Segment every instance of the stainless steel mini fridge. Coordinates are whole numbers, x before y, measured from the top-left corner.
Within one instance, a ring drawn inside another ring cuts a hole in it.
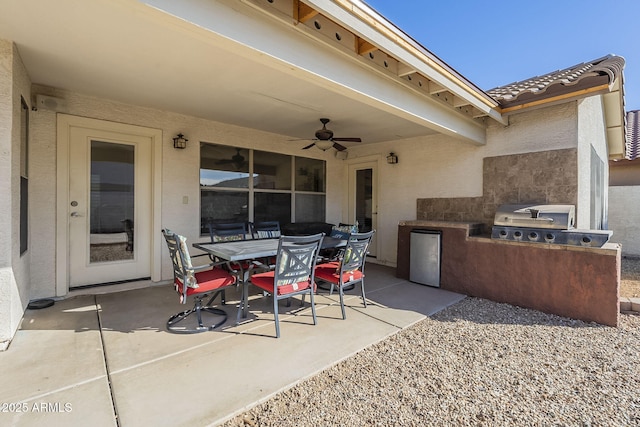
[[[416,229],[411,231],[410,236],[410,281],[417,283],[436,287],[440,287],[440,272],[441,250],[441,232],[437,231]]]

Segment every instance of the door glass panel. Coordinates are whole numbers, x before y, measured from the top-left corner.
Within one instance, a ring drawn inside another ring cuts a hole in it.
[[[356,171],[356,201],[355,205],[356,211],[356,219],[358,222],[360,232],[367,232],[372,230],[373,208],[372,178],[373,174],[373,169],[362,169]]]
[[[134,225],[134,145],[108,143],[94,140],[91,144],[90,179],[90,263],[115,261],[133,259],[135,246],[133,237]]]

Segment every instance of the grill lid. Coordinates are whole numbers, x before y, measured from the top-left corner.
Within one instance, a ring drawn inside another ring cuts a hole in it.
[[[518,205],[501,205],[497,210],[494,219],[494,225],[499,226],[528,227],[551,229],[560,229],[564,230],[574,228],[575,224],[575,209],[574,205],[529,205],[520,204]]]

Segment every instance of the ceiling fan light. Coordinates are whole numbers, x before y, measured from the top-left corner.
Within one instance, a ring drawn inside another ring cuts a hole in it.
[[[323,151],[325,151],[333,146],[333,142],[329,140],[320,140],[315,143],[316,147],[317,147]]]

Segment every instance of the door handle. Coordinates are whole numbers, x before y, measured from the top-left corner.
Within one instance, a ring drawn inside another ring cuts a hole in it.
[[[80,217],[84,216],[78,213],[79,212],[73,211],[75,212],[71,212],[70,216],[73,217]]]

